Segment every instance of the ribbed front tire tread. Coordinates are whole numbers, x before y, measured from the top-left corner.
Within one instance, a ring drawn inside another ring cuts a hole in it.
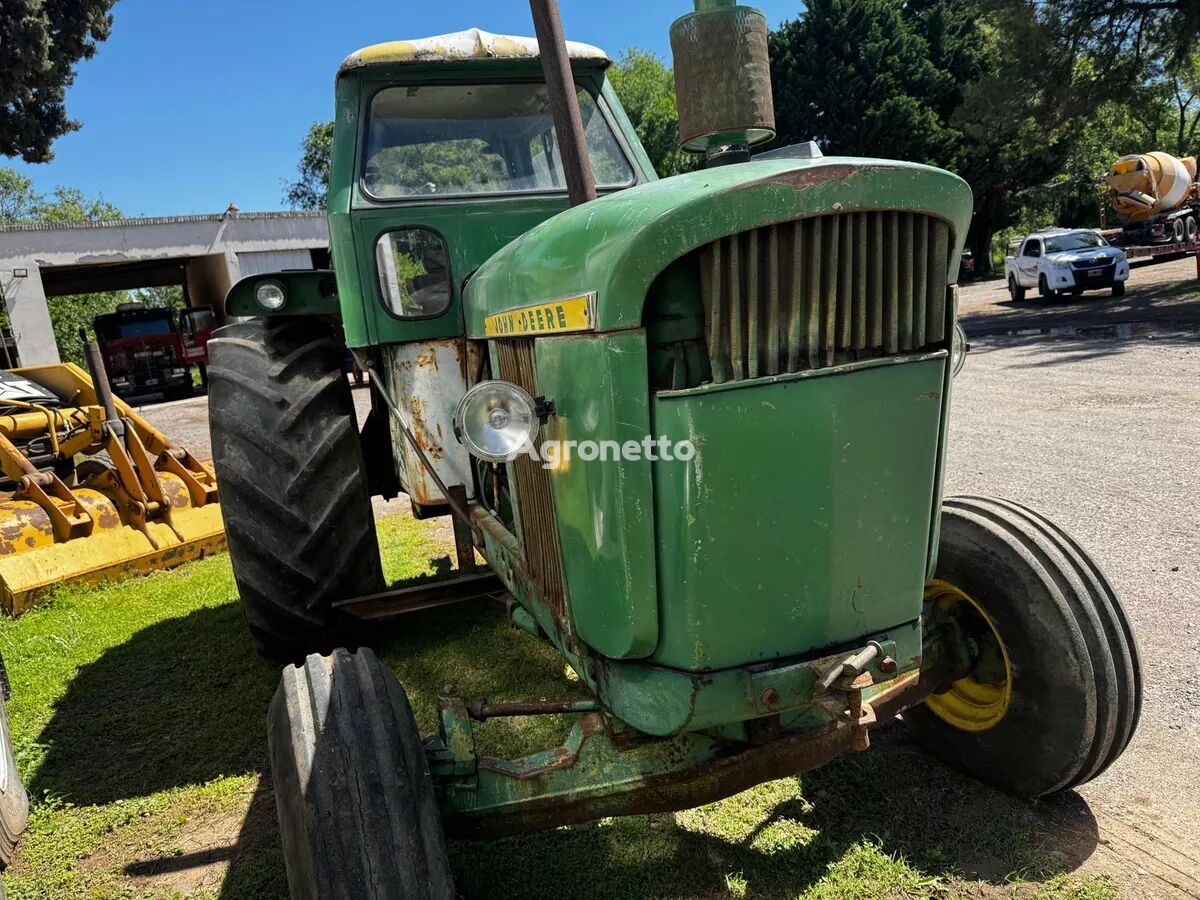
[[[287,666],[270,708],[268,740],[277,807],[292,900],[451,900],[455,895],[444,834],[421,740],[406,694],[397,679],[368,648],[352,653],[340,648],[329,656],[312,655],[300,666]]]

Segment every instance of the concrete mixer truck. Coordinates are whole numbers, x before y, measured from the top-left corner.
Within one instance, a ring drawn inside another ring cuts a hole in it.
[[[1194,157],[1178,158],[1166,153],[1156,152],[1124,156],[1115,162],[1105,176],[1111,203],[1123,229],[1113,242],[1123,245],[1191,242],[1196,241],[1200,216],[1200,199],[1197,195],[1197,163]]]

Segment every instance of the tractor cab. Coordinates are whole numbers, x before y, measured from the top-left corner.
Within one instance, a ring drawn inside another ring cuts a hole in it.
[[[344,321],[350,346],[461,336],[464,332],[463,287],[472,273],[504,245],[567,207],[567,190],[548,91],[535,41],[471,30],[438,37],[370,46],[348,57],[339,70],[329,211],[333,254],[337,262],[339,294],[357,297],[357,313]],[[567,45],[590,163],[600,193],[609,194],[656,177],[604,75],[612,60],[598,48],[572,42]]]

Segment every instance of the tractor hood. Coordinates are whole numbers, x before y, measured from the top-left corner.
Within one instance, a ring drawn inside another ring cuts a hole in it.
[[[555,314],[565,327],[528,329],[529,333],[570,330],[610,331],[641,326],[643,302],[654,279],[676,259],[725,235],[823,213],[863,209],[923,212],[947,221],[951,232],[950,273],[956,273],[972,207],[971,189],[957,176],[929,166],[887,160],[829,157],[816,160],[763,160],[698,171],[634,187],[567,210],[539,224],[494,254],[471,278],[465,292],[466,327],[471,338],[503,335],[511,327],[524,332],[523,307],[544,307],[563,298],[587,299],[586,323],[579,320],[577,305]]]

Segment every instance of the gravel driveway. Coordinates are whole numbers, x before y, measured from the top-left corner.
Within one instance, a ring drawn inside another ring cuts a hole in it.
[[[1141,645],[1146,695],[1141,727],[1131,747],[1107,774],[1081,791],[1099,830],[1099,841],[1085,867],[1115,872],[1135,897],[1200,898],[1200,863],[1192,834],[1198,790],[1192,773],[1200,739],[1200,688],[1192,666],[1200,656],[1200,621],[1195,588],[1200,578],[1200,289],[1175,280],[1195,278],[1195,262],[1191,259],[1137,270],[1125,298],[1084,297],[1053,304],[1011,304],[1000,282],[967,286],[959,306],[974,349],[955,385],[947,492],[993,494],[1031,505],[1071,531],[1097,558],[1124,599]],[[204,459],[210,456],[204,398],[145,409],[148,418]],[[358,388],[355,401],[365,409],[369,393]]]

